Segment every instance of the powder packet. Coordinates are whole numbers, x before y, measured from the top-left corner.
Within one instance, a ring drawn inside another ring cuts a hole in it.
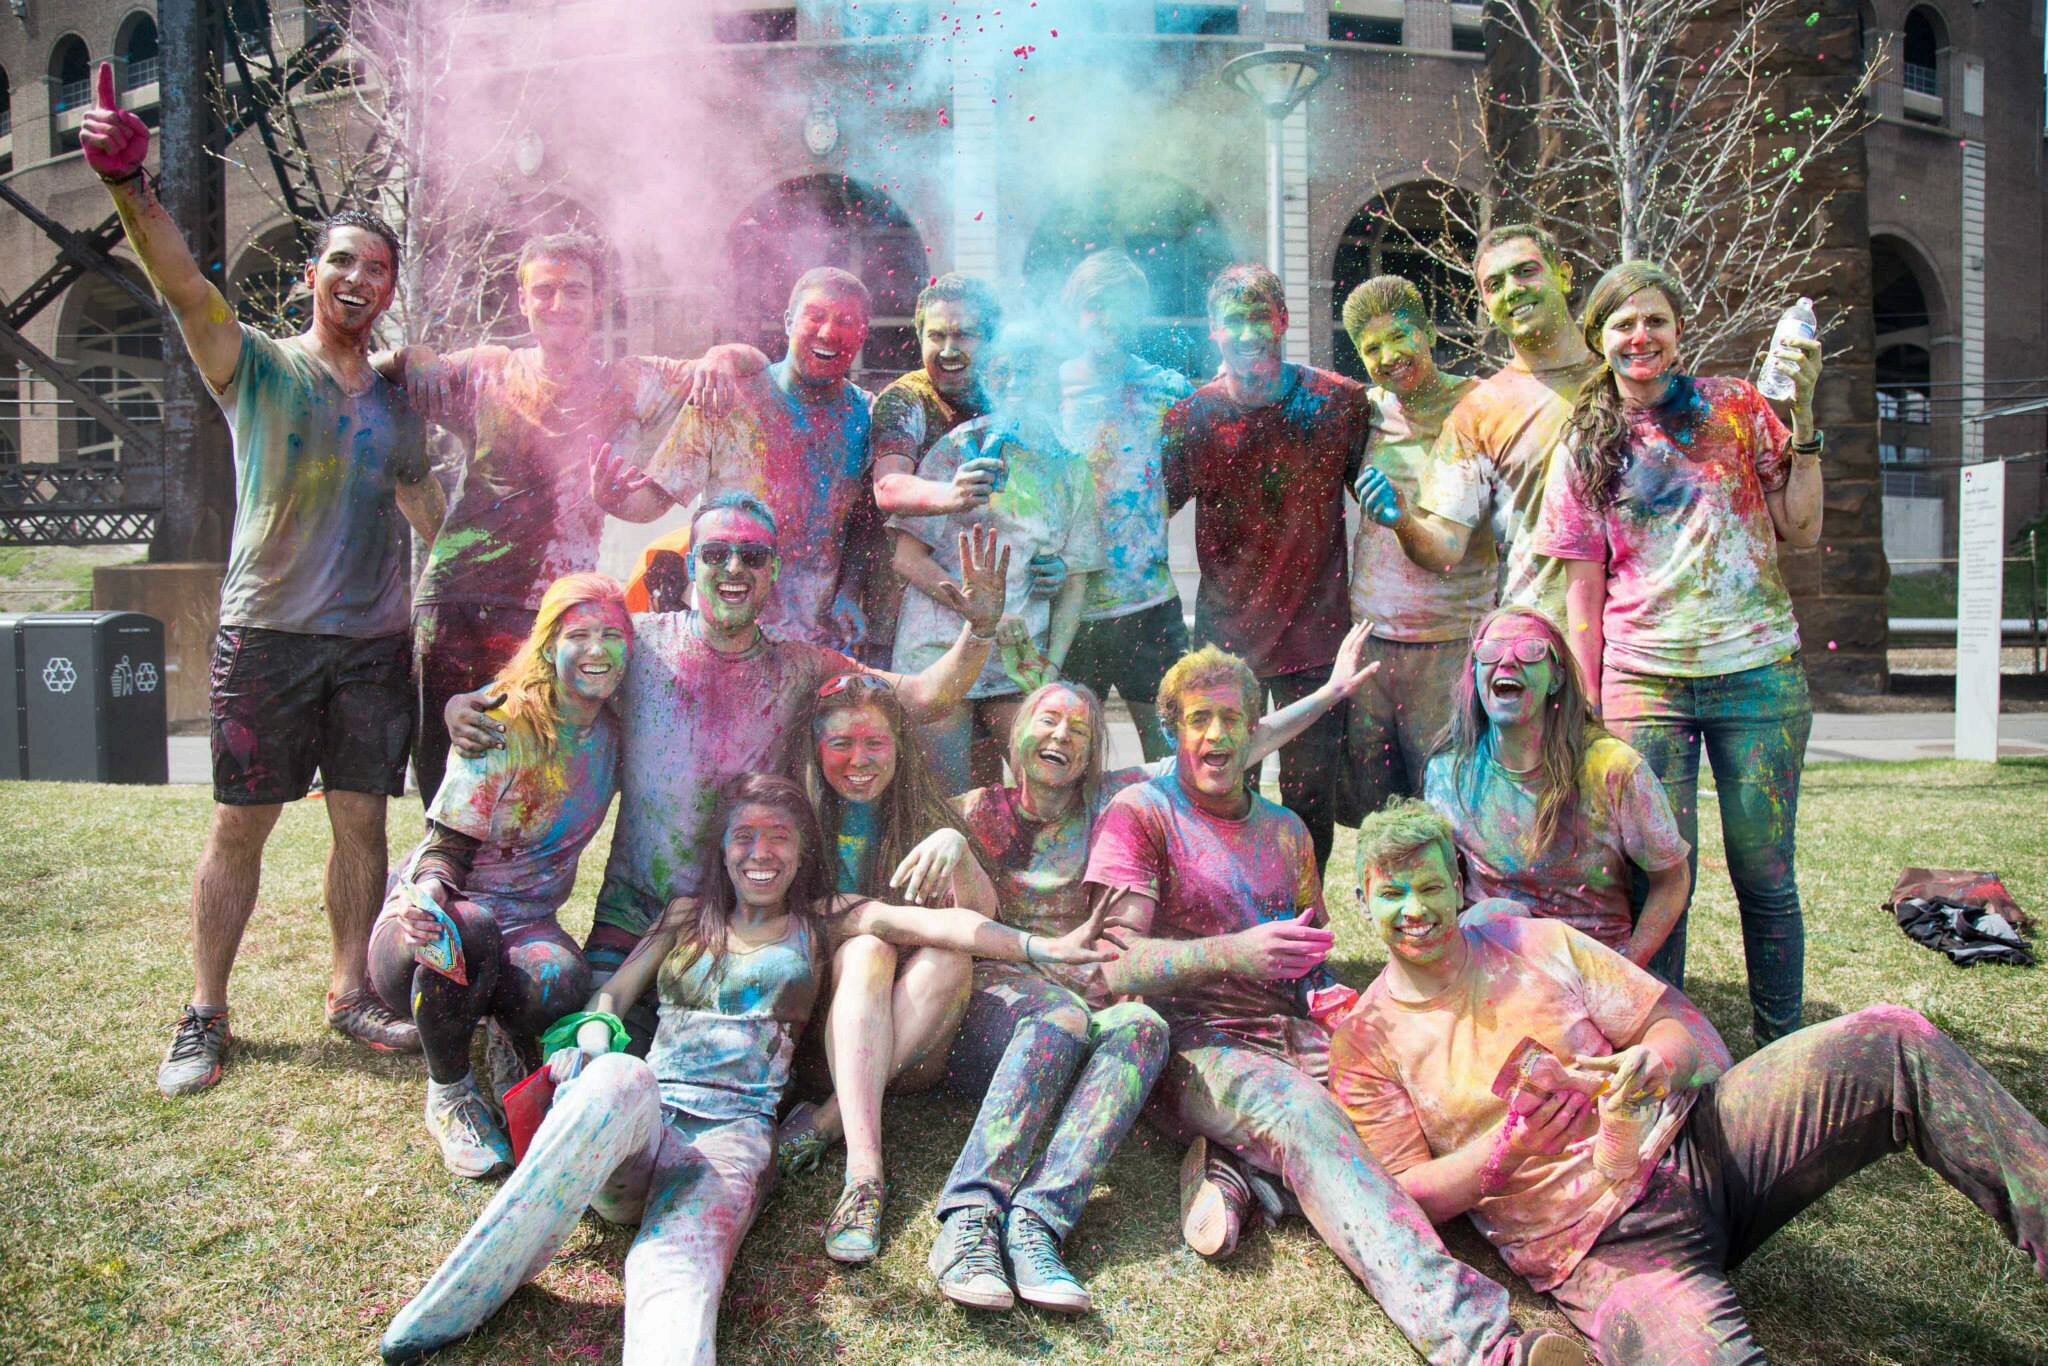
[[[458,930],[452,919],[437,901],[411,880],[401,875],[397,880],[397,885],[409,904],[432,915],[436,921],[439,932],[435,940],[413,948],[414,960],[460,985],[468,985],[465,959]]]

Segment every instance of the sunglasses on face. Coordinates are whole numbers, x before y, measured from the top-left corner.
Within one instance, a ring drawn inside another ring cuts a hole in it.
[[[1551,655],[1551,645],[1543,639],[1525,636],[1505,641],[1489,638],[1475,643],[1472,649],[1474,659],[1481,664],[1494,665],[1511,656],[1523,664],[1534,664]]]
[[[875,691],[886,691],[890,685],[881,679],[868,674],[847,673],[833,677],[820,686],[816,695],[820,699],[828,698],[850,690]]]
[[[735,556],[743,567],[749,570],[760,570],[777,556],[773,547],[751,543],[734,543],[722,541],[707,541],[695,548],[694,554],[698,562],[724,568]]]

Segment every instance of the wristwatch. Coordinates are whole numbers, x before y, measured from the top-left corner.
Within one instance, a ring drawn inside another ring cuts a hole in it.
[[[1825,433],[1816,429],[1810,441],[1805,442],[1793,441],[1790,446],[1792,453],[1798,456],[1819,459],[1825,447]]]

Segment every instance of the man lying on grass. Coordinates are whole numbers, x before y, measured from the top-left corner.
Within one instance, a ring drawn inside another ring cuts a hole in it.
[[[1762,1362],[1726,1272],[1815,1199],[1872,1161],[1905,1147],[1994,1218],[2048,1278],[2048,1131],[1955,1043],[1911,1010],[1883,1004],[1788,1035],[1734,1066],[1716,1031],[1682,994],[1558,919],[1526,918],[1516,903],[1492,901],[1464,920],[1449,825],[1429,807],[1406,799],[1367,819],[1358,831],[1368,913],[1390,956],[1380,978],[1335,1022],[1329,1085],[1369,1148],[1434,1222],[1467,1214],[1512,1267],[1554,1298],[1607,1362]]]

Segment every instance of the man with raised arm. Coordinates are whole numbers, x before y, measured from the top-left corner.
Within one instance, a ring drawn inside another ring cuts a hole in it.
[[[1472,269],[1487,315],[1512,345],[1511,361],[1472,390],[1450,411],[1412,503],[1383,472],[1367,470],[1357,487],[1364,513],[1394,530],[1409,558],[1425,569],[1448,573],[1472,556],[1491,558],[1498,540],[1504,565],[1499,604],[1537,607],[1560,623],[1564,622],[1563,573],[1559,562],[1534,552],[1532,538],[1553,454],[1558,448],[1579,390],[1602,364],[1582,340],[1570,312],[1571,269],[1554,237],[1534,224],[1508,224],[1491,229],[1478,242]]]
[[[231,426],[237,497],[211,677],[211,738],[215,806],[191,896],[196,982],[156,1080],[166,1096],[201,1091],[218,1081],[229,1045],[227,981],[258,890],[264,846],[284,803],[304,796],[318,771],[333,835],[323,888],[333,947],[326,1011],[329,1025],[379,1050],[418,1050],[418,1031],[386,1010],[364,985],[367,943],[386,875],[385,799],[400,794],[413,725],[409,673],[406,522],[431,542],[444,508],[425,464],[420,428],[401,396],[369,363],[372,327],[393,297],[398,240],[386,225],[363,212],[340,213],[321,227],[304,279],[313,296],[312,320],[304,334],[278,340],[241,324],[190,253],[143,169],[150,135],[142,121],[117,105],[111,64],[102,63],[80,138],[86,161],[108,186],[131,246],[166,304]]]
[[[595,980],[602,984],[676,896],[697,896],[706,877],[716,874],[718,831],[710,825],[717,792],[732,777],[748,772],[793,775],[809,740],[804,721],[821,684],[843,673],[874,672],[897,688],[908,712],[920,720],[955,706],[982,671],[1001,616],[1009,557],[985,528],[961,540],[961,577],[949,596],[964,622],[951,650],[923,671],[909,676],[870,671],[836,650],[774,636],[759,625],[781,573],[775,514],[751,495],[735,492],[713,496],[697,510],[691,528],[692,610],[635,615],[634,646],[618,697],[623,710],[619,816],[586,950]],[[455,745],[468,754],[503,745],[503,726],[488,714],[489,695],[473,691],[449,702],[448,723]],[[640,1044],[653,1034],[651,1002],[627,1020]]]
[[[866,632],[857,586],[844,573],[850,524],[864,495],[869,462],[869,394],[849,379],[869,328],[872,297],[860,278],[844,270],[822,266],[805,272],[793,285],[784,319],[789,344],[783,358],[742,383],[729,411],[719,414],[688,407],[680,413],[646,466],[654,488],[627,505],[629,511],[658,492],[677,505],[735,490],[751,494],[767,505],[776,518],[781,576],[760,624],[780,638],[855,653]]]
[[[1163,476],[1169,515],[1192,500],[1196,505],[1196,548],[1200,574],[1194,636],[1243,657],[1281,708],[1298,700],[1319,686],[1351,624],[1347,596],[1344,496],[1358,475],[1372,423],[1364,385],[1331,372],[1284,361],[1282,349],[1289,321],[1282,281],[1263,265],[1234,265],[1217,275],[1206,298],[1210,335],[1222,358],[1222,373],[1173,407],[1164,418]],[[1308,826],[1320,867],[1331,847],[1347,709],[1339,707],[1280,751],[1282,803]]]
[[[1178,745],[1172,771],[1118,793],[1096,824],[1085,880],[1130,929],[1121,958],[1104,965],[1103,984],[1111,993],[1143,995],[1169,1024],[1170,1054],[1149,1106],[1156,1124],[1191,1143],[1182,1168],[1182,1235],[1193,1249],[1214,1259],[1230,1256],[1258,1185],[1284,1184],[1316,1230],[1420,1352],[1434,1362],[1583,1362],[1575,1344],[1552,1335],[1517,1332],[1504,1289],[1449,1255],[1422,1212],[1372,1157],[1324,1087],[1330,1037],[1323,1019],[1356,996],[1321,971],[1332,943],[1309,833],[1298,817],[1246,788],[1246,756],[1264,690],[1247,662],[1207,645],[1173,665],[1161,683],[1157,707]],[[1271,1192],[1257,1198],[1277,1215],[1281,1199]]]

